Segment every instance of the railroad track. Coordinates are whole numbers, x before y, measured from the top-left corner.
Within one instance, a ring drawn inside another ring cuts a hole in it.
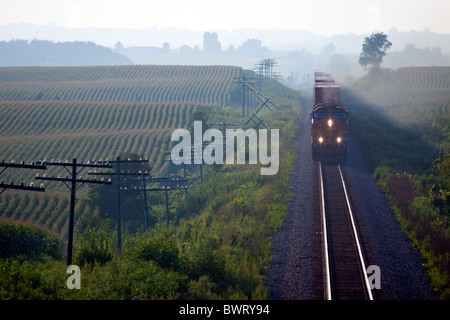
[[[317,223],[316,234],[320,235],[321,241],[321,255],[317,254],[317,259],[321,260],[322,267],[321,276],[323,283],[319,286],[326,300],[374,300],[366,272],[367,268],[364,257],[363,249],[354,214],[349,193],[341,167],[336,164],[326,164],[318,162],[319,191],[318,200],[320,204],[319,217],[320,223]]]

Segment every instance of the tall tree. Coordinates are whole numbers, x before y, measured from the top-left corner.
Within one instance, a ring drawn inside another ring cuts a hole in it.
[[[359,63],[364,67],[372,65],[373,69],[379,69],[381,63],[383,58],[386,54],[386,52],[393,44],[387,39],[387,35],[381,32],[379,33],[373,33],[368,37],[366,37],[364,42],[362,46],[362,53],[360,54]]]

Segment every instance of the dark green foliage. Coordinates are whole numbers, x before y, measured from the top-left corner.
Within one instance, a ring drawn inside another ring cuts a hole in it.
[[[81,236],[79,241],[80,243],[75,255],[74,260],[77,265],[83,266],[87,264],[92,266],[97,263],[104,264],[112,260],[113,256],[109,248],[107,232],[104,230],[98,230],[94,229],[86,229]]]
[[[179,299],[186,298],[188,287],[188,281],[187,277],[171,270],[163,269],[158,266],[151,261],[145,261],[137,259],[119,259],[111,262],[103,266],[97,266],[89,270],[84,269],[81,271],[83,275],[83,281],[81,290],[69,293],[67,298],[76,299],[117,300],[132,300],[141,299],[145,300],[154,299]]]
[[[381,32],[382,33],[373,33],[368,37],[366,37],[364,42],[362,46],[362,52],[360,55],[359,63],[365,67],[371,64],[375,70],[379,68],[383,58],[386,54],[386,51],[392,46],[391,42],[387,40],[387,35]]]
[[[222,253],[218,252],[213,252],[209,250],[205,249],[201,249],[194,252],[188,256],[185,268],[190,278],[197,281],[200,277],[205,276],[215,281],[219,281],[223,278],[225,271],[225,257]]]
[[[150,239],[135,249],[135,254],[137,258],[146,261],[154,261],[159,267],[164,268],[178,270],[180,265],[179,251],[173,238],[169,239],[165,239],[156,237]]]
[[[67,288],[64,288],[67,278],[65,273],[67,266],[61,262],[53,261],[45,263],[34,261],[20,261],[17,259],[8,259],[0,258],[0,269],[2,272],[0,279],[0,300],[41,300],[60,299],[64,297],[64,293],[68,293]]]
[[[441,299],[450,299],[450,281],[448,277],[450,273],[450,218],[434,201],[435,196],[431,191],[426,197],[420,190],[426,189],[438,179],[442,179],[442,176],[429,175],[428,173],[414,176],[406,173],[399,173],[387,167],[380,167],[375,170],[374,176],[378,181],[379,185],[387,194],[391,201],[391,204],[401,224],[403,231],[412,239],[414,247],[420,251],[426,263],[433,286],[440,295]],[[444,174],[444,178],[449,179],[450,175]]]
[[[57,237],[39,229],[28,226],[5,223],[0,223],[0,257],[15,257],[20,256],[29,259],[35,259],[43,255],[51,256],[58,259],[61,255],[61,242]]]

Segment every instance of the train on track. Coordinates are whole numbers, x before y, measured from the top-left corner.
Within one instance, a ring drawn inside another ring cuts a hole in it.
[[[348,110],[340,103],[340,88],[329,74],[321,72],[315,72],[314,77],[314,89],[313,106],[311,112],[311,120],[312,124],[311,133],[311,141],[313,157],[318,159],[325,158],[345,158],[348,146]]]

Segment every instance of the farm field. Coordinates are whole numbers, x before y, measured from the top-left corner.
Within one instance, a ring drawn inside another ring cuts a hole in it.
[[[408,68],[402,68],[398,70],[398,76],[403,88],[407,92],[415,92],[424,93],[424,96],[428,96],[434,98],[437,96],[450,96],[450,67],[410,67]]]
[[[130,152],[147,157],[155,174],[165,163],[165,151],[169,150],[170,134],[177,128],[185,128],[188,124],[190,115],[201,106],[212,105],[223,107],[228,105],[233,78],[239,74],[240,68],[232,67],[147,66],[114,66],[110,67],[46,67],[0,68],[0,161],[30,162],[42,159],[69,161],[73,158],[83,161],[113,158],[124,152]],[[63,185],[51,181],[45,184],[47,191],[43,193],[9,191],[0,195],[0,218],[18,220],[43,227],[64,237],[67,228],[68,202],[68,189]],[[11,182],[29,184],[34,181],[34,170],[21,170],[7,169],[0,178],[7,183]],[[76,220],[87,212],[95,210],[85,199],[85,188],[81,188],[76,206]],[[57,175],[54,167],[46,170],[48,176]]]
[[[69,67],[40,67],[0,68],[0,100],[11,101],[33,101],[40,100],[44,101],[57,100],[93,101],[128,102],[189,102],[224,106],[229,104],[229,92],[233,82],[233,78],[239,76],[240,68],[223,66],[136,66],[127,66]]]
[[[407,98],[403,98],[406,103],[415,105],[431,107],[432,111],[439,117],[448,118],[450,117],[448,106],[450,102],[450,67],[410,67],[397,70],[400,92]]]
[[[154,151],[160,148],[166,147],[171,133],[174,129],[184,127],[187,123],[190,113],[196,110],[199,104],[182,102],[166,103],[158,103],[72,102],[41,102],[8,102],[2,102],[0,127],[2,131],[0,153],[5,159],[26,160],[38,160],[42,158],[53,158],[66,160],[75,157],[81,159],[89,159],[110,158],[124,151],[132,151],[147,156],[154,165],[159,165],[162,159],[161,154]]]
[[[412,67],[410,68],[403,68],[398,70],[398,77],[401,84],[401,88],[409,97],[412,100],[422,104],[428,104],[432,105],[436,115],[446,118],[450,118],[449,108],[450,100],[450,67]]]

